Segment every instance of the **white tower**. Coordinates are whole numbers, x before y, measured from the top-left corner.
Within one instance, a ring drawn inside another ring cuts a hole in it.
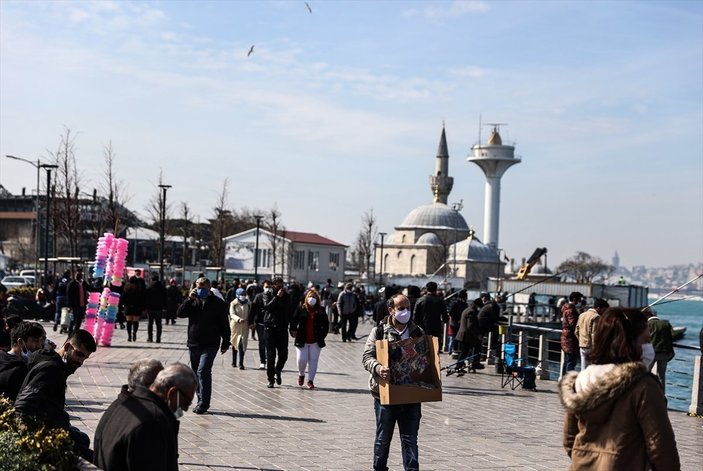
[[[493,130],[486,144],[481,144],[480,139],[478,144],[472,146],[472,154],[467,160],[476,164],[481,168],[486,178],[484,198],[484,227],[483,242],[497,249],[499,236],[500,194],[501,179],[506,170],[513,165],[520,163],[521,159],[514,155],[515,146],[503,145],[499,132],[499,124],[492,124]]]

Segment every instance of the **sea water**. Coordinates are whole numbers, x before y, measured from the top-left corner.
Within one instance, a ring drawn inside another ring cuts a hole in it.
[[[674,343],[696,347],[696,350],[692,350],[680,348],[675,348],[675,357],[668,365],[666,375],[666,393],[670,409],[688,412],[691,399],[691,394],[693,378],[694,358],[701,353],[699,346],[699,334],[703,324],[703,299],[676,299],[668,298],[653,307],[659,317],[669,321],[673,327],[687,327],[684,338]]]

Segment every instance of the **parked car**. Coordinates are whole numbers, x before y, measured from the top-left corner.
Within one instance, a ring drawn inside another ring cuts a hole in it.
[[[36,276],[36,271],[33,269],[29,269],[31,270],[24,270],[20,271],[19,276],[25,277],[29,276],[34,277]]]
[[[1,283],[8,289],[21,287],[25,286],[29,286],[33,285],[33,280],[30,280],[25,277],[19,276],[7,276],[2,279]]]

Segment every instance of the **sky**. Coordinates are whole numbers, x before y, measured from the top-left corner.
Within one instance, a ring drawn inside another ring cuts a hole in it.
[[[182,201],[203,221],[210,217],[226,177],[229,181],[228,206],[279,210],[286,229],[314,232],[351,246],[360,230],[363,213],[373,209],[380,231],[391,233],[413,208],[433,201],[429,184],[443,124],[446,130],[454,187],[448,203],[463,201],[462,216],[483,237],[484,177],[480,169],[465,159],[479,138],[480,123],[500,122],[503,141],[515,144],[521,163],[510,168],[502,179],[499,247],[518,262],[539,247],[547,247],[550,268],[581,250],[610,262],[616,250],[622,266],[664,266],[703,262],[703,1],[308,1],[312,14],[302,1],[96,1],[0,1],[0,154],[47,160],[67,128],[76,133],[75,152],[86,193],[99,186],[104,171],[103,148],[111,142],[118,176],[130,196],[128,206],[144,217],[162,171],[174,217]],[[1,157],[0,184],[14,194],[36,187],[36,172],[28,164]],[[491,128],[483,126],[480,133],[484,142]]]

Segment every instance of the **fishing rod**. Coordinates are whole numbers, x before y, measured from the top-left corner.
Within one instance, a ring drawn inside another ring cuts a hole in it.
[[[517,291],[506,296],[506,300],[510,297],[515,295],[532,288],[533,287],[540,284],[550,280],[563,274],[567,272],[568,271],[563,271],[554,274],[550,276],[536,282],[524,288]]]
[[[695,277],[671,291],[665,295],[659,298],[641,310],[643,311],[652,307],[678,291],[683,288],[695,281],[703,277],[703,272]]]
[[[658,305],[662,305],[675,302],[696,298],[699,296],[685,296],[683,297],[674,299],[670,299],[665,301],[660,302]]]

